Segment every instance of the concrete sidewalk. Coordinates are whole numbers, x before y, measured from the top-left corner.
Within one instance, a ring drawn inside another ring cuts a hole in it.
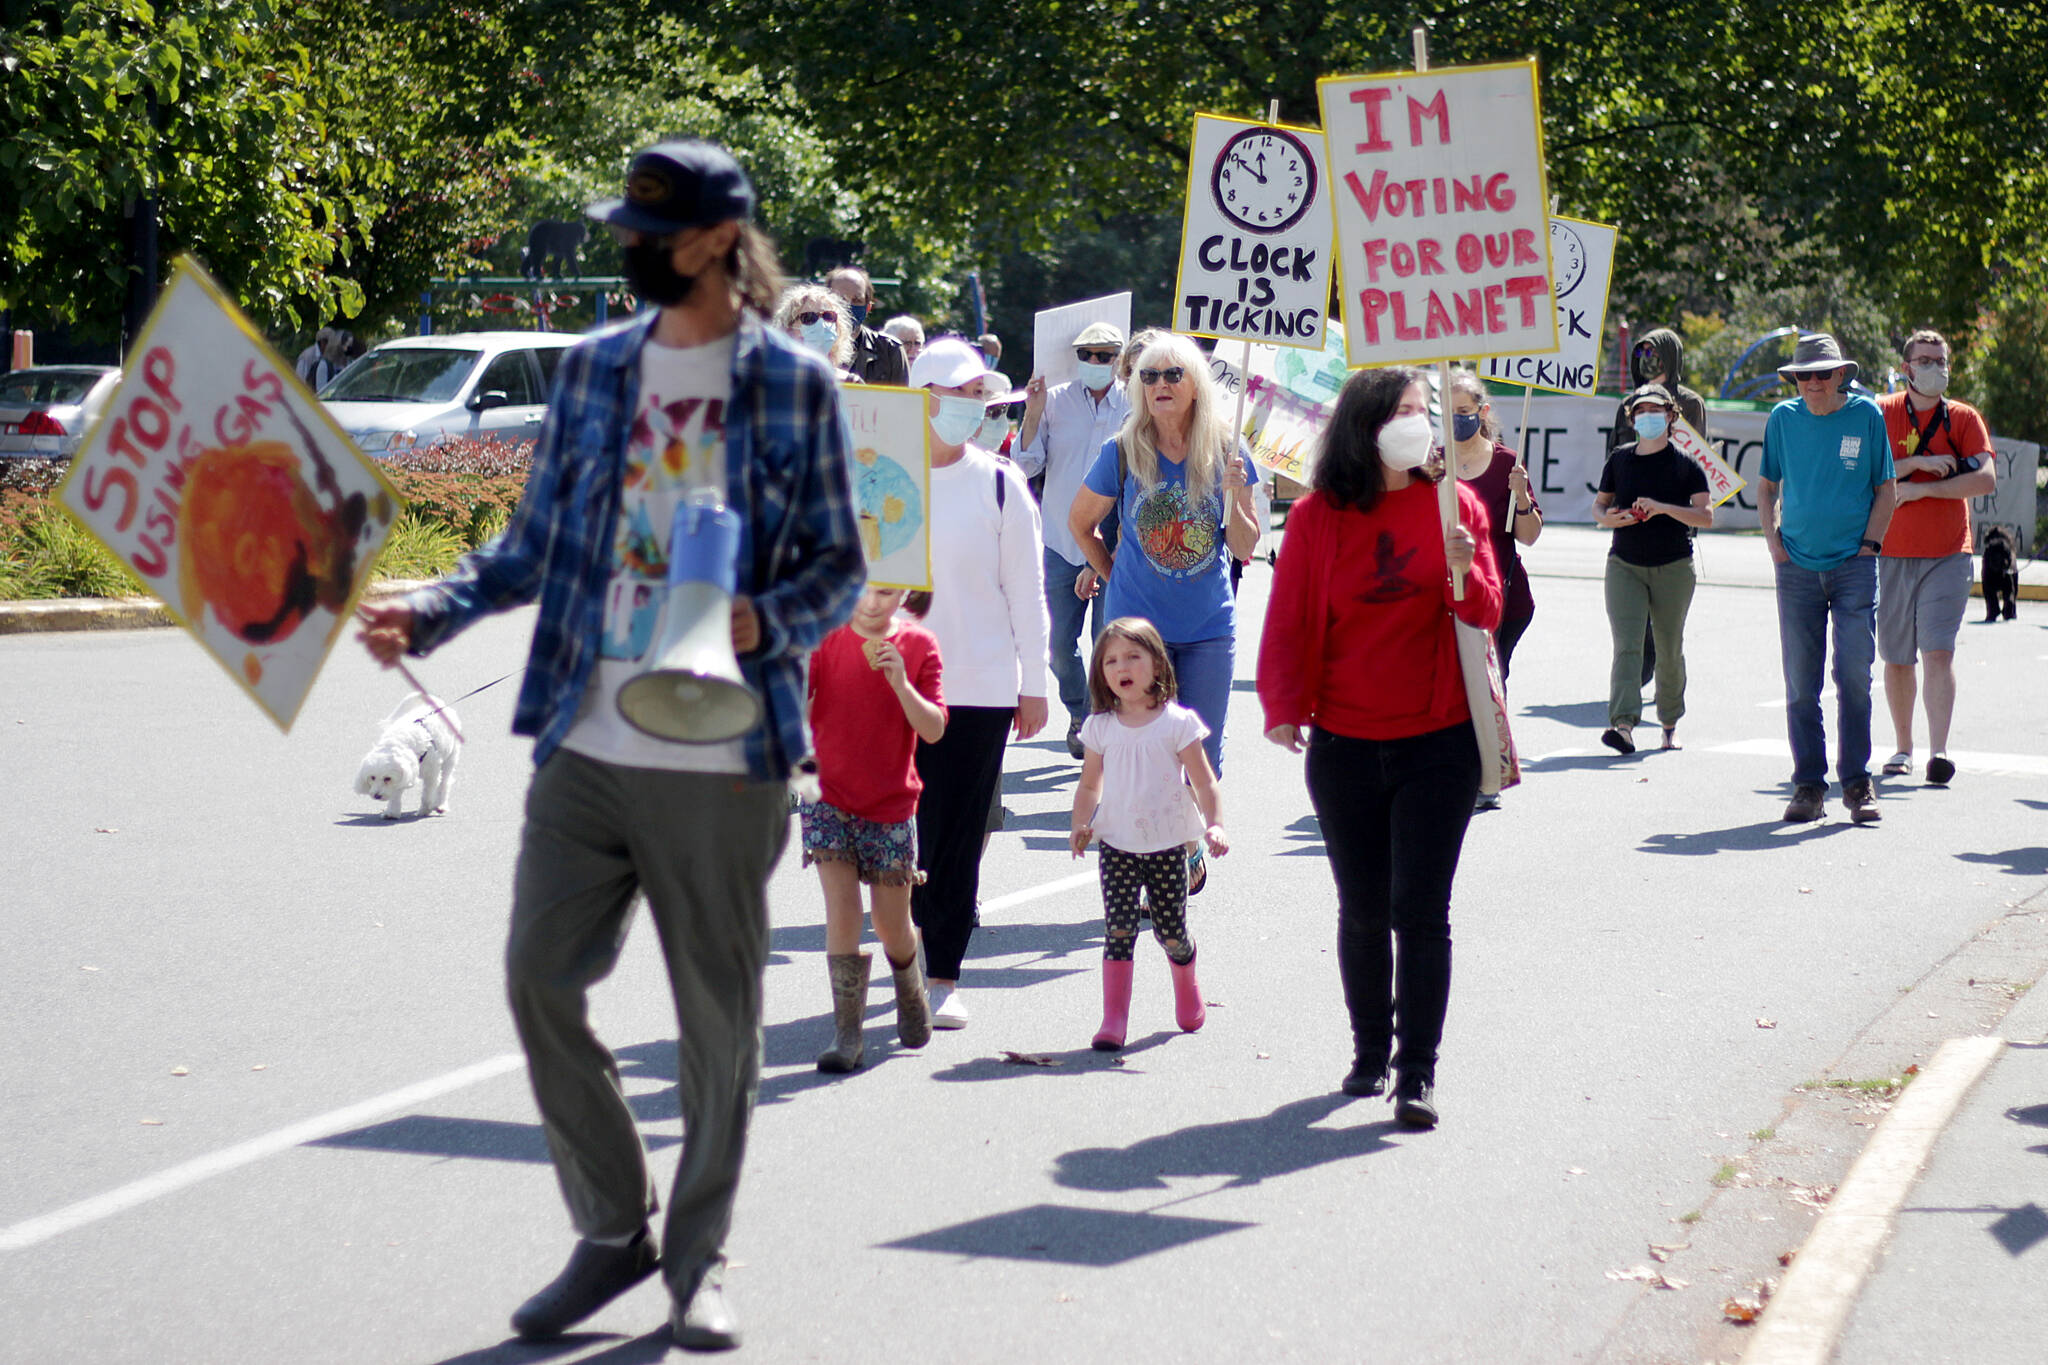
[[[1925,1169],[1900,1208],[1882,1261],[1863,1289],[1833,1359],[1840,1365],[1886,1365],[1903,1360],[1925,1365],[1998,1365],[2048,1357],[2048,1140],[2048,985],[2037,985],[2024,996],[1999,1029],[2006,1043],[1940,1136]]]

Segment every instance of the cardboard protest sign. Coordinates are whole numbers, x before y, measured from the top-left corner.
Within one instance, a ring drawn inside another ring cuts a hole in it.
[[[1325,143],[1318,130],[1199,114],[1195,117],[1174,310],[1174,327],[1182,333],[1294,347],[1319,348],[1328,298],[1333,234]]]
[[[1104,321],[1114,324],[1127,339],[1131,329],[1132,293],[1125,292],[1068,304],[1038,312],[1034,320],[1034,371],[1045,378],[1048,388],[1078,377],[1078,363],[1072,344],[1075,337],[1091,322]]]
[[[1300,484],[1307,484],[1315,442],[1329,420],[1330,406],[1311,403],[1264,376],[1255,375],[1249,380],[1243,435],[1258,466]]]
[[[1732,498],[1746,486],[1746,481],[1721,459],[1714,446],[1682,417],[1674,417],[1669,435],[1671,446],[1701,467],[1707,477],[1711,506],[1718,506]]]
[[[1551,255],[1555,271],[1555,306],[1560,350],[1550,355],[1495,356],[1483,364],[1482,375],[1538,389],[1589,395],[1597,388],[1605,312],[1617,237],[1614,226],[1553,215],[1549,221]]]
[[[403,501],[202,267],[183,257],[131,353],[126,372],[103,417],[80,448],[57,496],[65,510],[132,571],[282,730],[289,727],[361,593]]]
[[[869,583],[873,586],[930,590],[930,474],[927,396],[924,391],[888,386],[848,384],[841,388],[841,405],[849,426],[852,482]]]
[[[1498,355],[1551,353],[1559,349],[1555,311],[1536,64],[1524,62],[1320,79],[1317,88],[1333,178],[1348,360],[1355,367]]]

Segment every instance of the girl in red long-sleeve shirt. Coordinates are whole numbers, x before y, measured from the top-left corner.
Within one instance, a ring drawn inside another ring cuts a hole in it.
[[[1291,508],[1264,625],[1256,679],[1270,741],[1306,754],[1306,779],[1338,890],[1340,971],[1353,1034],[1354,1061],[1341,1089],[1358,1097],[1386,1094],[1391,1051],[1397,1121],[1422,1128],[1435,1126],[1434,1080],[1451,973],[1448,903],[1462,841],[1478,793],[1480,760],[1458,658],[1453,618],[1490,631],[1499,623],[1503,603],[1482,503],[1460,485],[1458,526],[1443,534],[1436,485],[1421,471],[1433,448],[1422,374],[1398,368],[1355,372],[1340,393],[1313,470],[1312,491]],[[1453,570],[1465,572],[1463,599],[1453,593]]]

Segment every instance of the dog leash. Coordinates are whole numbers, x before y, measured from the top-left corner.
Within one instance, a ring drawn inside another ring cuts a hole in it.
[[[445,716],[447,709],[526,671],[526,666],[522,666],[497,679],[475,688],[450,702],[441,703],[415,719],[414,723],[424,725],[426,720],[436,715],[443,715],[459,743],[466,741],[455,721]],[[431,696],[401,663],[396,665],[409,682],[425,697]]]

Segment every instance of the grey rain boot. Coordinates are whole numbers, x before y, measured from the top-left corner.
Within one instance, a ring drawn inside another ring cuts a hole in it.
[[[828,954],[835,1034],[833,1045],[817,1057],[817,1071],[838,1074],[851,1072],[861,1067],[863,1055],[862,1028],[872,960],[871,953],[862,952],[854,954]]]
[[[900,966],[891,961],[890,965],[896,994],[897,1034],[899,1041],[904,1047],[914,1049],[923,1047],[929,1042],[932,1030],[930,1008],[921,950],[912,956],[907,964]]]

